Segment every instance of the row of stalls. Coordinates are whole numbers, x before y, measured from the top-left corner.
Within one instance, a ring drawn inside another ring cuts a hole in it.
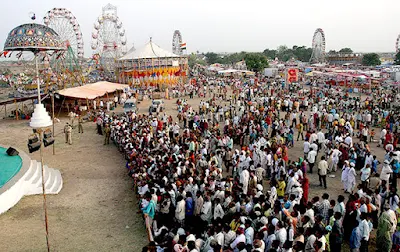
[[[328,85],[337,86],[341,86],[349,89],[350,91],[355,90],[372,90],[380,87],[385,81],[388,78],[379,71],[374,71],[370,70],[366,71],[358,70],[344,70],[340,69],[330,70],[321,70],[305,69],[305,74],[306,78],[312,82],[316,82],[319,84],[323,83]]]
[[[241,77],[239,76],[248,77],[254,77],[255,75],[255,73],[251,71],[245,70],[229,69],[225,69],[223,70],[219,70],[218,73],[220,75],[226,76]]]
[[[54,98],[54,111],[55,117],[60,117],[60,114],[65,115],[71,112],[78,114],[85,114],[96,108],[96,109],[100,108],[100,104],[103,104],[103,108],[109,110],[113,110],[115,97],[118,97],[119,101],[127,99],[127,94],[130,90],[129,85],[103,81],[76,87],[68,88],[57,91],[53,94],[41,94],[41,100],[48,112],[53,112],[52,98]],[[0,102],[1,111],[4,111],[4,118],[20,120],[21,119],[29,119],[33,111],[34,104],[37,104],[37,95],[8,99]]]

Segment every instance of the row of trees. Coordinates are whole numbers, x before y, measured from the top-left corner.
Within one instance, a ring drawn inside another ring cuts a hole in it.
[[[312,52],[312,48],[304,46],[298,46],[296,45],[291,48],[283,45],[275,49],[265,49],[262,53],[258,52],[249,53],[244,51],[237,53],[233,53],[225,55],[209,52],[204,54],[206,61],[193,54],[189,56],[189,64],[212,64],[216,63],[232,65],[244,59],[249,70],[258,72],[269,66],[268,65],[268,60],[278,59],[285,62],[292,59],[304,62],[308,62],[311,57]],[[368,53],[363,56],[362,64],[368,66],[373,66],[380,65],[381,63],[379,55],[375,53]],[[327,54],[350,54],[354,51],[350,48],[343,48],[338,51],[334,50],[330,50]],[[398,63],[400,66],[400,53],[396,57]]]
[[[232,65],[240,61],[245,61],[246,65],[249,70],[257,72],[261,71],[265,68],[268,67],[268,59],[263,53],[259,53],[255,52],[255,53],[244,52],[234,53],[226,55],[221,55],[211,52],[209,52],[205,54],[205,56],[208,64],[214,64],[216,63]]]
[[[276,49],[265,49],[262,53],[270,59],[274,59],[277,58],[282,61],[287,61],[291,59],[299,60],[304,62],[308,62],[310,60],[312,52],[312,48],[309,48],[305,46],[296,46],[296,45],[291,48],[286,47],[288,46],[284,45],[280,46]]]

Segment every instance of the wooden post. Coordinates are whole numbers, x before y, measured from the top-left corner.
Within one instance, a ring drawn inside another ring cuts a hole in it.
[[[54,91],[51,95],[52,105],[52,129],[53,139],[55,136],[55,114],[54,95]],[[52,144],[53,148],[53,155],[55,155],[55,145],[54,143]]]
[[[16,100],[17,99],[14,99],[14,103],[16,106],[16,111],[15,109],[16,113],[16,120],[19,120],[18,115],[18,104]]]
[[[88,98],[86,98],[88,109],[89,112],[90,110],[90,106]]]

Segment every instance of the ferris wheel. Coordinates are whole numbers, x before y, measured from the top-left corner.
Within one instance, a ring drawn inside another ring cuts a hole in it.
[[[48,11],[46,15],[43,20],[44,24],[49,27],[56,31],[59,36],[64,43],[67,49],[67,54],[72,54],[65,57],[72,57],[82,59],[84,55],[84,46],[83,39],[81,31],[80,26],[74,15],[68,10],[64,8],[53,8],[52,10]]]
[[[399,49],[400,43],[400,34],[399,34],[396,40],[396,49],[395,47],[396,51],[396,55],[400,50],[400,47]]]
[[[182,43],[182,38],[181,34],[179,30],[175,30],[173,35],[172,46],[172,52],[177,55],[182,55],[182,51],[183,51],[181,47]]]
[[[325,40],[325,36],[324,31],[320,28],[318,28],[314,33],[312,43],[312,54],[310,60],[310,62],[316,63],[320,63],[325,62],[325,45],[326,47]]]
[[[115,68],[115,61],[126,53],[126,41],[125,30],[123,27],[122,23],[117,15],[117,8],[110,4],[103,7],[102,13],[95,22],[92,33],[92,40],[91,47],[94,51],[94,54],[100,55],[100,62],[104,70],[112,72]]]

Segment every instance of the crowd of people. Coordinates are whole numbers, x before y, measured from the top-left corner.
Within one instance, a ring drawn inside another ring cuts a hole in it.
[[[127,159],[126,168],[134,181],[140,209],[150,228],[150,243],[143,251],[337,251],[348,245],[352,251],[368,251],[372,230],[376,230],[376,246],[383,251],[399,250],[400,234],[397,227],[399,198],[397,194],[397,176],[400,165],[400,154],[397,142],[399,131],[398,112],[390,108],[388,100],[395,98],[393,94],[381,93],[374,97],[363,99],[327,87],[291,90],[276,82],[267,80],[265,85],[240,79],[213,78],[202,76],[197,79],[194,94],[202,91],[199,107],[192,107],[189,100],[179,98],[176,103],[178,114],[176,118],[166,114],[144,114],[126,113],[122,115],[100,113],[98,117],[98,131],[105,127],[110,137]],[[320,196],[309,197],[310,177],[316,171],[320,186],[328,190]],[[340,177],[344,191],[332,197],[328,178]],[[288,154],[298,140],[305,155],[296,156]],[[371,150],[370,144],[382,146],[386,154],[378,155]],[[378,133],[375,139],[375,129]]]

